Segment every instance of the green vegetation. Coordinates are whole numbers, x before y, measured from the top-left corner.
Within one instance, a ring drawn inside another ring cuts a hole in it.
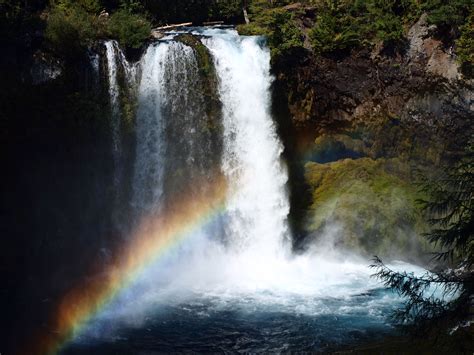
[[[208,19],[220,20],[229,21],[241,20],[242,16],[242,0],[228,0],[226,1],[215,1],[211,3],[208,13]]]
[[[204,21],[213,20],[240,21],[242,16],[242,4],[240,0],[217,1],[194,0],[190,1],[147,1],[125,0],[114,1],[98,0],[50,0],[49,5],[45,36],[51,48],[60,54],[72,57],[89,45],[95,40],[103,38],[116,38],[123,47],[134,49],[140,48],[149,36],[152,26],[152,22],[158,25],[182,21],[189,21],[198,24]],[[0,7],[9,18],[13,18],[22,8],[14,3],[3,0]]]
[[[114,13],[110,18],[108,25],[108,30],[112,38],[116,38],[123,47],[135,49],[141,47],[144,41],[149,37],[151,30],[151,23],[144,16],[132,13],[131,9],[123,8]]]
[[[94,16],[87,12],[86,8],[91,8],[94,6],[88,1],[86,7],[81,6],[79,2],[75,3],[70,1],[64,0],[56,3],[52,9],[48,17],[45,36],[54,50],[66,56],[74,56],[81,52],[82,48],[90,44],[92,40],[96,38],[97,28]]]
[[[362,41],[363,39],[353,26],[351,19],[339,16],[337,10],[326,9],[329,11],[322,11],[317,18],[315,27],[311,30],[310,34],[312,46],[316,53],[329,53],[339,51],[358,46]]]
[[[455,41],[458,58],[463,73],[468,77],[473,77],[474,57],[474,42],[473,38],[474,34],[474,0],[455,0],[451,1],[439,0],[427,0],[423,2],[422,9],[428,13],[428,22],[437,26],[436,35],[447,43],[451,43]]]
[[[474,12],[469,17],[467,22],[460,28],[461,33],[459,38],[456,42],[456,50],[460,64],[461,64],[461,69],[467,77],[474,77]]]
[[[472,76],[473,58],[472,40],[474,1],[457,0],[453,1],[439,0],[328,0],[284,1],[253,0],[249,2],[248,8],[251,24],[238,26],[239,32],[245,35],[266,35],[274,58],[293,48],[305,47],[321,55],[346,54],[356,48],[380,46],[388,52],[400,52],[406,49],[406,35],[409,29],[419,18],[423,12],[427,12],[429,23],[437,26],[436,35],[451,45],[455,42],[458,49],[458,59],[466,76]],[[313,15],[303,15],[308,8]]]
[[[294,15],[288,12],[274,9],[269,25],[272,30],[268,39],[269,44],[272,49],[272,55],[276,56],[284,54],[288,50],[294,48],[303,47],[304,38],[299,28],[293,21]]]
[[[457,36],[459,33],[459,28],[465,23],[467,18],[473,11],[474,1],[470,0],[426,0],[422,2],[421,8],[428,13],[428,22],[437,26],[437,31],[439,35],[448,37],[453,36]]]
[[[304,36],[297,22],[297,13],[278,7],[289,3],[289,1],[274,1],[271,3],[265,0],[256,0],[250,2],[249,11],[252,23],[238,26],[238,31],[244,35],[266,35],[268,39],[268,43],[271,50],[272,56],[274,58],[283,54],[293,48],[301,48],[304,44]]]
[[[8,31],[9,27],[14,26],[20,21],[24,13],[24,8],[17,2],[5,0],[0,0],[0,27],[3,33]]]
[[[196,55],[200,72],[205,78],[215,75],[215,71],[214,66],[212,62],[212,58],[208,50],[200,40],[196,36],[189,34],[180,34],[176,39],[189,46],[195,51],[197,55]]]
[[[144,8],[148,13],[156,24],[167,24],[183,22],[192,22],[196,25],[206,21],[221,20],[233,23],[237,23],[243,20],[242,15],[242,0],[154,0],[150,1],[140,1]]]
[[[434,259],[444,261],[443,268],[421,276],[392,270],[383,263],[381,259],[375,258],[373,267],[377,270],[376,276],[382,280],[386,285],[405,297],[405,307],[395,313],[395,319],[402,324],[408,324],[418,331],[436,331],[437,327],[443,332],[459,325],[461,321],[468,320],[470,304],[470,298],[474,291],[474,276],[471,269],[474,263],[474,143],[472,140],[467,146],[465,154],[454,166],[446,168],[443,174],[434,181],[426,179],[424,183],[424,191],[429,197],[423,201],[424,207],[431,217],[430,222],[433,228],[426,235],[427,239],[441,250],[434,254]],[[433,288],[437,288],[440,298],[432,293]]]
[[[34,13],[43,7],[46,0],[27,1],[9,0],[0,0],[0,43],[13,43],[16,41],[20,41],[25,38],[25,33],[32,33],[43,30],[43,21]]]
[[[147,19],[145,15],[133,13],[136,8],[135,3],[128,4],[122,3],[121,7],[108,18],[100,15],[101,4],[96,0],[83,0],[79,1],[63,0],[52,2],[51,10],[48,17],[45,36],[54,49],[62,54],[71,56],[76,54],[93,41],[100,38],[111,37],[116,39],[126,48],[139,48],[149,36],[151,29],[151,24]]]
[[[46,18],[47,28],[45,35],[51,48],[59,53],[73,55],[95,40],[102,38],[115,38],[126,48],[139,48],[148,38],[152,24],[159,25],[181,22],[192,22],[197,25],[205,21],[222,20],[228,23],[240,24],[237,29],[244,35],[266,35],[273,59],[295,49],[307,48],[320,55],[345,54],[356,48],[379,46],[389,51],[403,51],[406,47],[406,33],[424,11],[428,13],[428,22],[437,26],[436,35],[450,45],[456,43],[459,62],[465,74],[471,76],[474,63],[472,57],[473,19],[474,0],[304,0],[299,2],[287,0],[211,0],[161,0],[149,1],[127,0],[46,0],[26,1],[0,0],[0,27],[4,40],[19,32],[18,27],[24,27],[33,17],[37,20]],[[245,25],[241,8],[246,5],[251,22]],[[40,16],[42,10],[46,10],[46,16]]]
[[[317,18],[310,34],[311,41],[314,51],[321,54],[328,54],[340,51],[345,51],[362,46],[372,46],[381,42],[385,48],[402,49],[405,41],[405,36],[409,27],[418,19],[422,12],[428,12],[428,22],[437,26],[437,35],[447,42],[452,42],[457,39],[459,61],[466,75],[472,76],[473,56],[473,24],[474,2],[462,0],[449,1],[441,0],[427,0],[423,1],[409,0],[358,0],[354,1],[332,0],[313,1],[317,9]]]
[[[386,47],[395,47],[403,44],[404,38],[404,26],[416,20],[418,12],[416,1],[408,0],[404,1],[392,0],[388,1],[376,0],[359,0],[357,1],[325,1],[317,2],[316,6],[318,15],[314,27],[310,33],[312,44],[315,51],[321,54],[328,54],[335,51],[348,50],[359,46],[374,45],[380,42]]]
[[[250,3],[249,10],[252,22],[248,25],[239,26],[239,31],[244,34],[263,34],[267,35],[274,54],[279,54],[290,48],[304,46],[304,36],[309,37],[312,49],[318,54],[330,54],[335,52],[346,51],[361,46],[373,45],[381,42],[387,47],[401,46],[404,41],[404,35],[406,27],[417,19],[420,13],[418,2],[414,0],[358,0],[354,1],[340,0],[320,0],[306,1],[304,5],[286,7],[280,7],[292,2],[286,1],[267,1],[257,0]],[[301,22],[301,16],[305,6],[314,8],[316,15],[313,28],[305,29]]]

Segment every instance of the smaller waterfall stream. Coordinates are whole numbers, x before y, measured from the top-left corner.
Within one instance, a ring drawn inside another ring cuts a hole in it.
[[[165,58],[168,52],[168,46],[154,45],[148,48],[142,60],[141,68],[142,72],[138,90],[138,105],[136,129],[137,141],[136,156],[133,180],[133,187],[132,206],[140,213],[146,213],[158,209],[160,200],[163,193],[163,162],[165,153],[164,132],[164,124],[161,109],[164,87],[164,72]]]
[[[118,69],[117,65],[118,59],[118,54],[119,49],[115,41],[105,41],[107,65],[108,79],[108,88],[110,104],[111,120],[112,143],[113,143],[112,147],[115,169],[116,173],[114,177],[114,185],[117,189],[120,183],[121,168],[120,163],[122,151],[122,144],[120,135],[121,123],[121,118],[119,98]]]

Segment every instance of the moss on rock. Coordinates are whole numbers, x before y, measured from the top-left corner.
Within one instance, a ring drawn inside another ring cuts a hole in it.
[[[397,257],[401,256],[416,257],[427,248],[427,243],[420,236],[427,227],[417,200],[422,197],[414,183],[410,180],[409,167],[400,159],[380,159],[363,158],[359,159],[346,159],[324,164],[311,162],[306,164],[306,180],[311,189],[312,201],[309,211],[307,229],[314,235],[323,238],[327,228],[334,225],[342,227],[343,235],[339,235],[334,243],[352,250],[357,250],[368,255],[374,254]]]
[[[202,85],[202,90],[205,100],[207,118],[205,129],[215,132],[220,129],[221,105],[218,93],[218,79],[212,57],[208,49],[201,41],[199,37],[188,33],[177,35],[174,40],[180,41],[194,50],[196,57],[203,86]]]

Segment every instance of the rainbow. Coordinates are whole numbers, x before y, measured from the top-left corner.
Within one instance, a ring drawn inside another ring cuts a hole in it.
[[[89,320],[99,313],[117,297],[119,293],[131,285],[148,267],[152,265],[169,250],[178,245],[197,229],[209,223],[222,212],[226,196],[225,178],[219,177],[206,192],[200,195],[183,193],[171,206],[157,216],[149,216],[143,220],[132,235],[129,243],[116,252],[113,260],[106,270],[97,270],[98,276],[90,280],[80,283],[74,287],[63,297],[51,319],[47,332],[41,332],[24,352],[30,354],[56,354],[83,329]]]

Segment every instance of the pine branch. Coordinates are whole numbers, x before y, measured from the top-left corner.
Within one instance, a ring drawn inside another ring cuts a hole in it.
[[[453,273],[433,273],[427,272],[420,276],[416,276],[412,273],[394,271],[383,263],[381,259],[375,256],[370,267],[377,270],[373,276],[381,280],[386,287],[395,290],[401,297],[405,298],[405,303],[404,308],[395,311],[392,316],[395,321],[400,324],[415,323],[419,323],[442,316],[447,310],[451,308],[451,301],[447,301],[446,299],[455,295],[463,289],[463,280]],[[435,297],[436,291],[440,291],[441,297]]]

